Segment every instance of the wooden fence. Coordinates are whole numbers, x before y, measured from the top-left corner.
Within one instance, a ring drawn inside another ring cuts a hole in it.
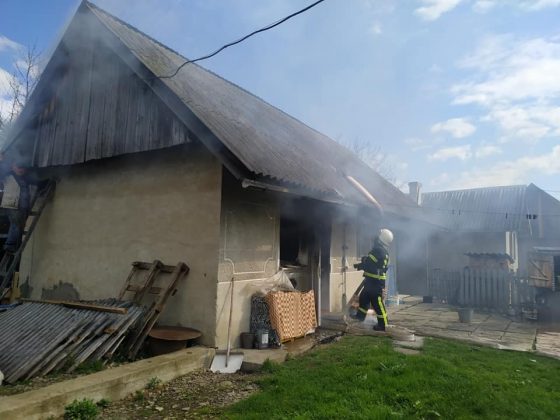
[[[529,285],[527,276],[512,273],[505,270],[487,269],[474,269],[467,267],[460,271],[433,270],[432,274],[429,279],[428,286],[430,295],[447,303],[505,311],[513,308],[516,311],[534,307],[535,299],[535,288]]]

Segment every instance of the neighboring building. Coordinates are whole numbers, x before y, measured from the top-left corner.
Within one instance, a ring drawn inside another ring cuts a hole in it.
[[[418,208],[406,196],[339,144],[248,92],[197,65],[188,64],[173,77],[158,78],[173,74],[185,58],[90,3],[83,2],[69,25],[12,132],[8,154],[25,156],[41,175],[58,178],[54,199],[46,208],[22,259],[20,277],[30,297],[73,297],[91,299],[116,296],[134,261],[160,260],[171,265],[183,260],[192,269],[163,314],[162,322],[201,329],[204,344],[225,346],[231,277],[235,278],[233,338],[249,328],[250,297],[266,279],[285,267],[300,290],[315,290],[318,312],[341,311],[345,295],[350,296],[362,277],[351,265],[371,247],[371,237],[381,225],[396,230],[396,270],[398,279],[399,244]],[[362,185],[385,209],[385,218],[355,181]]]
[[[459,270],[466,266],[501,266],[531,277],[535,284],[551,288],[560,274],[560,201],[533,184],[525,185],[480,188],[463,190],[425,193],[421,194],[421,204],[424,210],[432,215],[431,220],[440,225],[446,230],[431,236],[429,247],[430,256],[429,261],[430,269]]]

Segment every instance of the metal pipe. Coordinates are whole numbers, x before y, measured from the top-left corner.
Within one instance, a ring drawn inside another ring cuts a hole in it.
[[[355,188],[364,195],[365,198],[372,204],[383,214],[383,209],[381,205],[366,188],[354,178],[350,175],[346,175],[346,177]]]
[[[356,207],[353,203],[346,202],[343,200],[338,200],[331,198],[324,197],[319,194],[312,193],[294,190],[294,189],[281,186],[253,180],[246,178],[241,179],[241,184],[243,188],[254,188],[267,190],[271,191],[284,193],[291,194],[304,197],[310,197],[318,200],[335,204],[343,205],[351,207]],[[339,196],[341,195],[337,193]]]

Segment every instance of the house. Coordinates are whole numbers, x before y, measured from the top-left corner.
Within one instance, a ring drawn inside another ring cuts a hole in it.
[[[560,201],[533,184],[425,193],[421,194],[421,204],[424,210],[431,213],[433,222],[442,226],[443,230],[431,235],[429,240],[430,270],[459,270],[466,266],[495,268],[499,266],[529,277],[535,286],[551,289],[559,285],[560,269]]]
[[[24,156],[41,175],[57,179],[55,195],[43,213],[21,260],[20,279],[30,297],[95,299],[116,296],[133,262],[160,260],[170,265],[184,260],[191,268],[188,276],[167,306],[160,322],[197,328],[202,331],[204,344],[225,346],[231,277],[235,279],[232,337],[249,328],[250,297],[263,281],[284,268],[300,290],[315,290],[317,313],[341,311],[346,294],[351,295],[362,276],[351,265],[370,248],[372,237],[381,225],[395,229],[397,248],[400,234],[414,220],[416,208],[405,195],[339,144],[248,92],[198,65],[190,64],[173,74],[186,59],[143,33],[84,0],[60,40],[36,88],[11,133],[7,154]],[[393,251],[395,268],[398,274],[398,251]]]

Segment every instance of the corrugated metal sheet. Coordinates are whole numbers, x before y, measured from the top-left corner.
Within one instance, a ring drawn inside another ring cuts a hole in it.
[[[0,370],[4,373],[6,381],[11,383],[20,379],[28,379],[37,375],[43,375],[63,367],[70,371],[77,367],[80,363],[98,360],[108,353],[112,354],[120,344],[128,331],[144,313],[145,309],[125,302],[110,299],[94,302],[110,306],[128,308],[127,314],[119,314],[81,309],[72,309],[59,305],[31,302],[23,303],[0,314]]]
[[[435,222],[451,230],[490,232],[501,232],[526,230],[528,222],[526,218],[527,210],[526,196],[528,187],[520,184],[515,186],[493,187],[451,191],[422,193],[422,207],[431,213]]]

